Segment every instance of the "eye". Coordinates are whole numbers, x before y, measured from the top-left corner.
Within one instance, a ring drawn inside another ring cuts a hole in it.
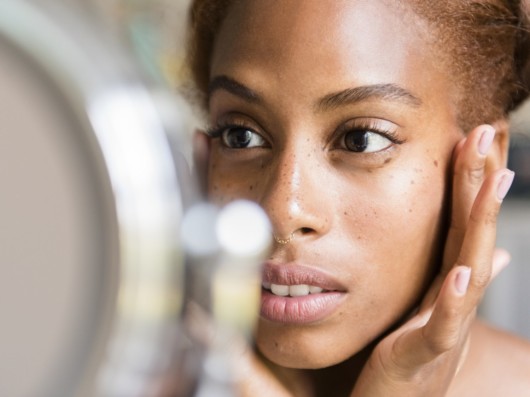
[[[390,147],[393,143],[390,139],[379,133],[360,129],[356,130],[352,130],[344,134],[342,140],[342,144],[344,148],[350,151],[358,153],[369,153],[378,152]]]
[[[262,136],[251,130],[247,128],[241,127],[227,127],[222,130],[220,134],[221,139],[224,145],[229,148],[240,149],[250,148],[257,147],[263,147],[266,143]]]

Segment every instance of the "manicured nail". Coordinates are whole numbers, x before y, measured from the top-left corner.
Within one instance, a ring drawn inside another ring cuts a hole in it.
[[[497,277],[497,276],[502,270],[508,266],[511,260],[511,256],[507,251],[503,251],[502,253],[494,255],[492,265],[492,271],[491,278],[492,280]]]
[[[471,272],[471,268],[467,267],[463,267],[458,273],[456,276],[455,281],[455,286],[456,290],[460,295],[464,295],[466,292],[469,284]]]
[[[495,131],[494,129],[490,127],[491,128],[487,128],[483,131],[478,143],[478,150],[481,155],[486,155],[488,152],[493,142],[495,135]]]
[[[502,201],[506,196],[513,182],[514,176],[515,175],[513,171],[510,171],[507,173],[501,178],[497,187],[497,198]]]

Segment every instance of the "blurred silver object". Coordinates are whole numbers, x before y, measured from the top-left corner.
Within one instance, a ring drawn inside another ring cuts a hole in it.
[[[186,324],[204,348],[200,363],[197,367],[197,381],[194,391],[194,397],[232,397],[238,395],[237,389],[240,373],[237,369],[238,360],[250,341],[259,315],[261,286],[261,262],[270,250],[272,239],[270,223],[264,211],[255,203],[237,199],[219,210],[211,204],[201,203],[194,206],[186,213],[182,225],[184,245],[194,269],[190,282],[193,307],[187,309]]]
[[[266,216],[256,204],[238,202],[220,210],[209,204],[201,204],[194,179],[189,175],[184,153],[191,151],[186,133],[191,127],[188,106],[157,79],[153,80],[116,34],[111,34],[97,18],[51,0],[44,3],[21,0],[0,2],[0,395],[12,397],[173,397],[234,395],[234,374],[227,364],[233,355],[232,338],[249,338],[258,313],[260,285],[260,263],[270,244],[271,236]]]
[[[185,106],[148,85],[135,65],[97,22],[51,3],[44,6],[22,0],[0,2],[0,380],[0,395],[13,397],[128,396],[156,396],[175,395],[167,381],[179,354],[179,318],[182,306],[182,278],[184,259],[178,235],[187,192],[192,189],[176,147],[188,145],[179,141],[186,124]],[[170,120],[158,110],[170,107],[175,112]]]

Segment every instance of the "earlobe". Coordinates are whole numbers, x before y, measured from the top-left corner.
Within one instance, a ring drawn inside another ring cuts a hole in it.
[[[501,168],[505,168],[507,166],[507,162],[509,143],[509,123],[507,119],[501,119],[491,124],[496,130],[495,138],[488,155],[485,168],[487,174]]]

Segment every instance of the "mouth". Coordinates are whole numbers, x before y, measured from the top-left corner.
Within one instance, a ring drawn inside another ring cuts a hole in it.
[[[318,294],[325,293],[330,291],[318,286],[312,285],[303,284],[291,285],[275,284],[267,282],[262,282],[262,288],[267,291],[269,291],[274,295],[284,297],[290,296],[291,297],[297,297],[306,296],[312,294]]]
[[[269,321],[285,324],[308,324],[323,321],[337,311],[344,300],[347,291],[343,286],[327,273],[307,266],[296,264],[277,265],[265,264],[263,275],[261,305],[261,317]]]

